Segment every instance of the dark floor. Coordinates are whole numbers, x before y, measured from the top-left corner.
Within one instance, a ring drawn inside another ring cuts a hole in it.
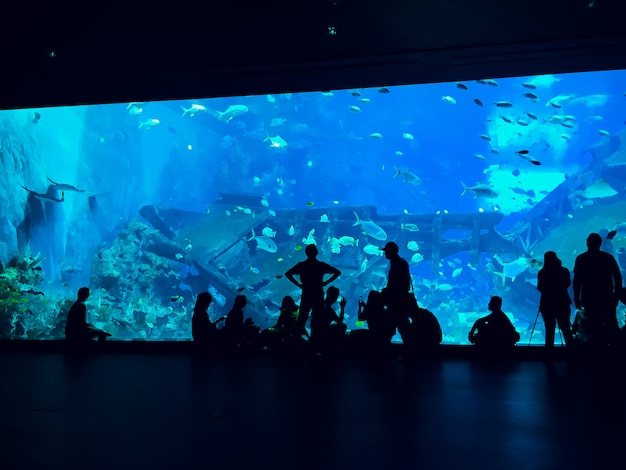
[[[552,362],[520,358],[504,363],[487,362],[460,354],[412,363],[393,358],[377,361],[355,358],[332,359],[301,357],[282,358],[265,355],[238,358],[200,357],[179,352],[161,351],[97,352],[80,358],[57,351],[3,351],[0,355],[0,468],[134,468],[263,468],[280,469],[381,468],[504,469],[623,468],[622,450],[626,444],[625,406],[626,390],[623,371],[615,365],[601,366],[588,360],[556,360]]]

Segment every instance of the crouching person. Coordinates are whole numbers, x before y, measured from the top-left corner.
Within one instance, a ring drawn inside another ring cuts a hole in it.
[[[520,335],[515,329],[510,320],[502,310],[502,298],[498,296],[493,296],[490,300],[488,307],[492,313],[475,321],[469,333],[468,338],[470,342],[478,347],[486,349],[498,349],[503,350],[511,348],[520,340]]]
[[[408,346],[421,351],[432,349],[441,343],[443,337],[441,327],[435,315],[430,311],[424,308],[420,307],[416,299],[412,296],[414,304],[410,310],[409,316],[411,321]]]

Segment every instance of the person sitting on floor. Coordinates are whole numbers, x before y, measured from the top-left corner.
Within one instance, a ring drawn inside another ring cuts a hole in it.
[[[520,335],[515,329],[510,320],[502,310],[502,298],[498,296],[493,296],[490,300],[488,307],[492,313],[475,321],[469,333],[468,338],[471,343],[479,347],[486,348],[505,348],[514,346],[520,339]]]
[[[308,337],[308,333],[305,328],[299,331],[298,316],[298,307],[292,296],[284,296],[280,309],[280,313],[276,323],[274,326],[266,329],[261,332],[261,344],[271,349],[278,348],[284,346],[291,346],[302,341],[302,335]]]
[[[104,341],[108,337],[112,335],[87,323],[86,318],[87,313],[85,303],[91,293],[88,287],[81,287],[78,291],[77,299],[68,312],[65,330],[66,340],[73,343],[85,343],[90,341],[97,337],[99,341]]]

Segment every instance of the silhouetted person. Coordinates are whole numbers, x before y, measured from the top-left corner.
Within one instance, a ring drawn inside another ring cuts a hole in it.
[[[568,289],[571,283],[569,270],[563,266],[555,251],[547,251],[544,255],[544,263],[543,268],[539,270],[538,274],[537,287],[541,294],[539,309],[542,315],[545,326],[545,346],[551,349],[554,345],[556,323],[558,322],[559,327],[563,335],[566,345],[573,345],[573,338],[570,321],[572,302],[568,292]]]
[[[475,321],[469,333],[468,338],[471,343],[482,348],[505,349],[513,346],[520,340],[520,335],[515,329],[510,320],[502,310],[502,298],[498,296],[493,296],[490,300],[488,307],[492,313]]]
[[[411,280],[408,262],[399,256],[399,247],[395,242],[389,241],[382,249],[390,263],[386,287],[382,289],[383,300],[387,308],[389,314],[402,337],[404,342],[405,336],[409,335],[410,324],[409,317],[410,304],[409,293],[411,286]]]
[[[258,338],[260,330],[258,326],[254,324],[251,318],[247,318],[244,322],[244,309],[247,303],[247,299],[245,295],[237,295],[232,308],[227,315],[225,325],[222,331],[227,348],[236,349],[240,350],[249,348],[258,344]]]
[[[620,298],[622,285],[622,277],[617,263],[614,257],[610,254],[600,250],[602,239],[598,233],[591,233],[587,239],[587,251],[577,256],[574,269],[574,302],[577,309],[584,309],[584,315],[588,323],[591,337],[591,342],[597,345],[604,345],[616,341],[619,331],[616,315],[616,308]]]
[[[334,281],[341,275],[341,271],[317,259],[318,250],[315,245],[311,244],[306,247],[305,252],[307,259],[296,264],[285,273],[285,277],[294,284],[302,289],[302,293],[298,318],[298,324],[300,332],[304,330],[309,314],[315,315],[315,311],[324,307],[324,292],[323,288]],[[326,280],[323,279],[328,273],[331,277]],[[299,276],[300,282],[295,279],[295,275]]]
[[[432,312],[427,309],[420,307],[416,299],[412,300],[414,304],[408,313],[411,320],[410,333],[410,346],[421,350],[431,348],[440,344],[443,337],[441,328],[437,318]]]
[[[291,296],[285,296],[282,301],[279,316],[275,325],[261,332],[262,338],[261,343],[271,349],[274,349],[283,346],[291,346],[298,343],[301,339],[301,335],[302,331],[298,330],[298,307],[294,300]],[[304,333],[308,338],[308,334],[305,329]]]
[[[97,337],[99,341],[103,341],[111,334],[99,329],[86,322],[86,307],[84,302],[88,299],[90,292],[88,287],[81,287],[78,291],[77,299],[70,309],[67,316],[67,321],[65,331],[66,339],[73,343],[85,343],[90,341]]]
[[[375,353],[380,352],[390,343],[392,338],[395,333],[395,324],[386,311],[385,306],[381,292],[375,291],[370,291],[368,295],[367,302],[359,301],[358,316],[358,320],[367,322],[367,329],[357,329],[351,330],[350,335],[351,340],[357,348],[366,348]]]
[[[212,301],[212,295],[208,292],[202,292],[197,296],[193,311],[192,322],[192,332],[193,340],[201,346],[218,346],[219,341],[218,336],[219,332],[217,328],[218,323],[226,319],[226,317],[220,317],[214,322],[211,321],[208,314],[208,309]]]
[[[340,292],[338,288],[332,286],[328,288],[323,308],[313,313],[311,321],[311,342],[315,350],[320,352],[333,350],[340,346],[344,340],[347,327],[344,322],[346,299],[342,298],[340,302],[340,313],[338,316],[333,308],[333,304],[338,300]]]

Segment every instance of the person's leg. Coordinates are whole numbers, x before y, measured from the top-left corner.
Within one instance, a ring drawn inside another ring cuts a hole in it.
[[[568,308],[563,310],[558,314],[557,319],[559,328],[563,336],[566,346],[571,346],[574,341],[573,334],[571,328],[570,316],[571,314],[570,308]]]
[[[546,313],[542,311],[542,316],[544,321],[545,329],[545,348],[552,348],[554,345],[555,332],[556,324],[556,319],[554,315],[550,312]]]

